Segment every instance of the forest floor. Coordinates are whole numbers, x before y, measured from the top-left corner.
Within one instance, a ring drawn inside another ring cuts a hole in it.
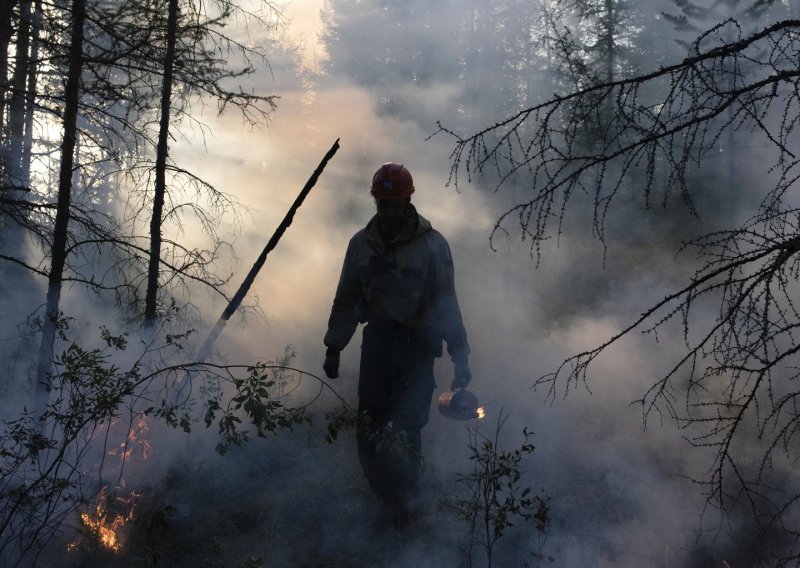
[[[466,524],[442,503],[459,488],[429,465],[423,479],[420,514],[413,525],[400,533],[387,524],[359,469],[352,432],[344,432],[334,444],[326,443],[324,428],[315,424],[302,426],[266,439],[255,439],[243,448],[232,448],[223,457],[203,449],[181,448],[164,476],[141,488],[136,518],[119,532],[124,543],[120,552],[112,552],[85,537],[76,551],[60,545],[60,550],[46,561],[55,568],[106,568],[129,567],[212,568],[410,566],[465,566]]]

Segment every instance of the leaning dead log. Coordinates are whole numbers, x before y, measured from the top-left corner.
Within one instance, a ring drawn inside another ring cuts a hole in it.
[[[227,322],[236,310],[238,309],[260,270],[263,266],[269,253],[275,248],[286,230],[291,224],[295,214],[317,181],[329,161],[340,147],[338,138],[326,154],[305,185],[266,245],[235,294],[211,331],[194,359],[198,363],[203,363],[210,353],[214,343],[225,327]]]

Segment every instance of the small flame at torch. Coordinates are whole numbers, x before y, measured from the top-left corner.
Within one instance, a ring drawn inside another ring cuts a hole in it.
[[[476,416],[479,420],[485,417],[486,415],[485,407],[481,406],[476,409]]]

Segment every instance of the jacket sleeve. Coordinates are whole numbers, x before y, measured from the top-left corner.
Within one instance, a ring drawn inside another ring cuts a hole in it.
[[[328,329],[323,342],[327,347],[342,350],[348,344],[355,332],[358,323],[355,312],[357,303],[362,293],[358,270],[354,263],[352,254],[353,246],[352,238],[346,252],[335,296],[333,302],[328,324]]]
[[[447,350],[454,362],[460,359],[465,362],[470,351],[455,288],[453,260],[449,245],[444,237],[440,237],[437,249],[435,268],[436,268],[436,282],[434,302],[435,309],[434,314],[443,338],[447,344]]]

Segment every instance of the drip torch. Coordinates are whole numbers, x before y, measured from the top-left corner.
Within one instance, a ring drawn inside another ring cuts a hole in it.
[[[438,407],[440,412],[444,417],[455,420],[466,420],[483,418],[484,413],[484,409],[480,406],[476,395],[465,389],[460,389],[446,392],[439,396],[438,401]]]

